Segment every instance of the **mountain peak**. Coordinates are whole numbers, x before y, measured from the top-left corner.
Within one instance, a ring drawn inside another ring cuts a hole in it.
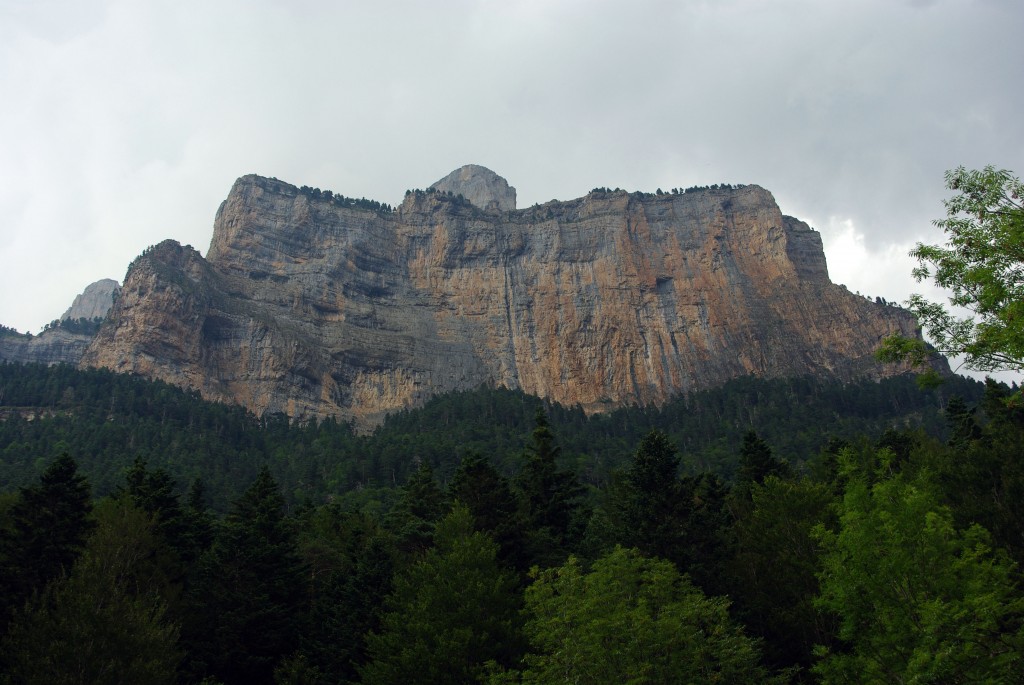
[[[61,320],[87,319],[104,318],[113,304],[113,298],[120,289],[118,282],[112,279],[102,279],[87,286],[84,291],[75,298],[72,304],[61,316]]]
[[[443,192],[450,192],[454,195],[461,195],[474,205],[482,209],[492,211],[512,211],[516,209],[516,190],[503,178],[489,169],[480,165],[471,164],[460,167],[430,186],[430,187]]]

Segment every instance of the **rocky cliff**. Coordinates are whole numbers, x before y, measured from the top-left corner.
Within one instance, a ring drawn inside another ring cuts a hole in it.
[[[91,284],[80,294],[76,296],[71,306],[61,317],[38,335],[20,334],[11,330],[0,330],[0,361],[30,363],[78,365],[98,329],[96,321],[103,318],[111,308],[115,297],[120,288],[116,280],[104,279]]]
[[[477,165],[466,165],[431,185],[431,189],[455,195],[461,195],[472,204],[485,210],[504,212],[516,210],[516,191],[514,187],[510,187],[506,180],[487,168]]]
[[[120,287],[117,281],[112,279],[102,279],[87,286],[81,294],[77,295],[71,305],[61,317],[61,321],[83,319],[89,320],[105,317],[112,306],[114,299],[120,292]]]
[[[871,355],[883,336],[896,331],[913,336],[916,324],[905,310],[872,302],[830,282],[819,235],[802,222],[782,215],[770,192],[755,186],[660,195],[598,191],[578,199],[513,210],[499,184],[469,193],[455,180],[427,191],[410,192],[395,211],[352,203],[272,179],[246,175],[238,180],[218,212],[207,257],[169,240],[145,252],[131,267],[117,302],[81,363],[143,374],[197,389],[208,398],[241,403],[258,413],[283,412],[294,417],[335,416],[371,426],[389,412],[421,403],[432,394],[487,384],[502,385],[596,412],[626,403],[661,403],[674,394],[715,385],[744,374],[774,377],[809,373],[841,379],[878,377],[906,370],[877,364]]]
[[[59,327],[45,330],[38,335],[18,334],[7,332],[0,334],[0,362],[37,363],[50,365],[61,363],[77,366],[94,338],[90,333],[73,332]]]

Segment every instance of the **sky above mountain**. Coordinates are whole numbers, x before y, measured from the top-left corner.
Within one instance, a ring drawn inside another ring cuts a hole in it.
[[[992,164],[1024,175],[1023,3],[1016,0],[895,0],[545,1],[345,2],[242,0],[147,2],[103,0],[0,0],[0,323],[34,332],[61,314],[86,284],[107,276],[122,281],[127,264],[146,247],[168,237],[207,251],[215,211],[237,177],[250,172],[396,205],[408,188],[425,187],[465,163],[481,163],[505,177],[518,191],[519,206],[581,196],[598,185],[644,191],[720,183],[754,183],[771,190],[785,214],[802,218],[822,233],[832,279],[862,293],[902,302],[913,291],[939,294],[909,276],[914,262],[905,254],[917,241],[942,242],[932,220],[944,216],[944,171]]]

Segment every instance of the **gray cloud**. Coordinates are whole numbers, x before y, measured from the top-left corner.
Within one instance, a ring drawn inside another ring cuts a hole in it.
[[[148,245],[170,236],[206,251],[214,213],[236,177],[250,171],[395,204],[409,187],[423,187],[464,163],[482,163],[506,177],[518,190],[521,205],[579,196],[597,185],[649,190],[721,182],[757,183],[774,192],[784,212],[801,217],[822,231],[833,276],[854,290],[899,300],[915,289],[905,252],[916,240],[941,241],[930,221],[942,215],[943,173],[948,167],[993,164],[1024,173],[1024,92],[1018,86],[1024,63],[1019,27],[1024,25],[1024,4],[998,1],[856,2],[730,0],[725,2],[474,1],[422,2],[131,2],[125,1],[23,2],[0,2],[0,216],[0,323],[34,331],[59,314],[86,284],[101,277],[122,278],[127,263]]]

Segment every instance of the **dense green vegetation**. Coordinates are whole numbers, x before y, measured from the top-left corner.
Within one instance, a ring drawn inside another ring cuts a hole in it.
[[[901,682],[1009,682],[1024,676],[1024,604],[1019,565],[1024,559],[1024,416],[1013,387],[953,379],[937,389],[921,389],[909,378],[842,386],[809,379],[774,381],[739,379],[723,388],[681,398],[662,408],[627,408],[594,417],[504,389],[456,393],[391,417],[370,436],[333,422],[298,424],[212,403],[165,384],[102,371],[0,364],[0,448],[4,494],[0,494],[0,682],[307,683],[554,683],[571,673],[577,682]]]
[[[348,425],[332,421],[295,424],[278,415],[258,419],[239,408],[201,401],[197,395],[163,383],[97,369],[81,371],[59,366],[0,364],[0,490],[25,485],[39,476],[48,461],[67,451],[89,477],[95,496],[112,494],[136,457],[166,471],[179,483],[202,479],[210,505],[221,513],[265,464],[283,488],[286,501],[319,503],[340,495],[357,496],[368,489],[392,488],[405,482],[419,462],[429,462],[443,483],[451,478],[463,457],[474,452],[485,456],[508,478],[521,470],[522,456],[541,400],[505,389],[483,389],[437,397],[422,408],[393,414],[371,435],[356,435]],[[983,384],[957,377],[938,389],[921,392],[910,377],[843,385],[807,378],[767,381],[743,377],[716,389],[681,397],[661,408],[626,408],[588,418],[579,408],[546,407],[553,431],[560,437],[559,465],[573,471],[586,486],[601,487],[652,429],[664,431],[679,451],[683,471],[689,474],[712,472],[728,482],[732,478],[743,435],[753,429],[799,472],[831,441],[879,437],[888,429],[922,428],[927,434],[942,438],[945,428],[941,410],[947,397],[956,394],[975,404],[981,396]]]

